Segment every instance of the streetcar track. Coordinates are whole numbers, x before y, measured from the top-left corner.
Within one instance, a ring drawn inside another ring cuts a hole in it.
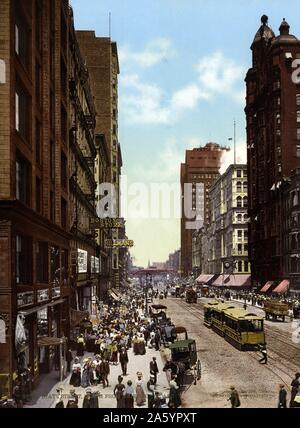
[[[284,363],[280,363],[278,360],[278,358],[273,357],[272,354],[267,357],[272,361],[272,366],[266,364],[266,368],[270,371],[284,383],[290,391],[290,382],[292,378],[291,374],[281,367],[274,363],[278,362],[284,366],[288,363],[291,367],[292,364],[295,367],[290,371],[298,371],[297,364],[288,360],[287,357],[294,359],[294,357],[286,354],[282,354],[280,351],[270,348],[272,353],[276,355],[280,358],[283,357]],[[189,307],[191,306],[185,302],[181,300],[177,300],[186,310],[196,317],[202,320],[204,319],[204,315],[201,311],[204,305],[200,303],[195,304],[198,306]],[[272,336],[278,340],[286,346],[289,346],[296,349],[300,354],[300,349],[295,345],[288,342],[282,339],[279,332],[270,332],[271,329],[267,327],[266,335]],[[257,353],[253,351],[248,351],[247,354],[253,359],[258,362]],[[289,380],[284,379],[283,376],[289,377]],[[197,308],[201,310],[197,310]],[[278,374],[277,369],[279,372]]]

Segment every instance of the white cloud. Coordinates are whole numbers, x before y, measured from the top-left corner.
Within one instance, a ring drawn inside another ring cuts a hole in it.
[[[196,68],[199,74],[198,77],[201,87],[211,94],[225,94],[230,96],[237,101],[240,102],[241,98],[245,96],[245,91],[241,91],[241,83],[243,80],[246,73],[246,69],[231,59],[225,57],[223,53],[218,51],[210,55],[203,57],[199,62]]]
[[[243,140],[238,140],[236,144],[236,163],[241,164],[246,164],[247,162],[247,153],[246,142]],[[225,152],[223,153],[221,166],[220,173],[223,174],[230,165],[234,163],[234,155],[233,144],[229,152]]]
[[[177,120],[185,111],[196,109],[201,100],[207,101],[211,101],[220,96],[225,96],[229,97],[239,104],[245,103],[245,91],[242,87],[245,73],[245,68],[237,63],[233,60],[225,57],[222,52],[218,51],[202,58],[196,66],[197,75],[196,80],[179,89],[172,94],[166,94],[160,86],[152,83],[146,83],[142,81],[139,74],[126,74],[121,77],[120,81],[123,88],[120,98],[120,102],[125,119],[130,123],[149,124],[170,124]],[[164,39],[159,39],[160,43],[148,45],[152,48],[161,46],[156,53],[148,47],[143,53],[130,53],[127,57],[127,61],[138,61],[145,66],[154,65],[164,58],[170,42]]]
[[[138,52],[134,51],[128,46],[124,46],[119,48],[119,56],[121,67],[128,64],[136,66],[137,65],[143,68],[151,67],[163,61],[167,61],[169,58],[173,57],[176,53],[172,46],[171,41],[165,38],[159,38],[149,42],[146,46],[144,50]]]

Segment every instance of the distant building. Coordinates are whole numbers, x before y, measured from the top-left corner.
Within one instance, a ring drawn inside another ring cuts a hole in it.
[[[241,274],[250,275],[250,265],[248,259],[248,221],[247,208],[248,204],[247,193],[247,165],[241,164],[230,165],[224,174],[218,178],[209,191],[211,218],[211,222],[198,231],[194,232],[193,239],[193,247],[194,275],[207,274],[229,274],[237,275]]]
[[[201,195],[196,195],[196,184],[201,182],[204,186],[204,202],[204,215],[203,222],[205,224],[209,223],[209,201],[208,192],[210,187],[219,176],[219,172],[221,164],[221,159],[224,148],[215,143],[208,143],[203,147],[195,148],[192,150],[186,150],[185,163],[181,164],[181,172],[180,176],[182,193],[183,194],[185,184],[192,184],[192,204],[195,209],[197,198],[201,198]],[[189,276],[192,272],[192,237],[194,230],[188,229],[186,227],[187,218],[184,212],[184,207],[185,199],[183,196],[182,201],[181,237],[181,251],[180,272],[182,276]]]

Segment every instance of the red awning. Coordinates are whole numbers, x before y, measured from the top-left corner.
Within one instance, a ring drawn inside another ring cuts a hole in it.
[[[262,289],[258,292],[265,293],[269,290],[272,285],[274,281],[269,281],[261,288]]]
[[[212,286],[226,286],[227,284],[228,278],[231,276],[227,274],[224,275],[222,274],[220,275],[216,278],[212,284]]]
[[[275,293],[282,294],[286,292],[288,290],[290,283],[288,280],[284,280],[272,291]]]
[[[212,279],[214,275],[201,274],[196,280],[199,284],[200,283],[205,284]]]
[[[224,280],[224,285],[230,287],[250,287],[251,285],[251,278],[249,274],[231,274],[233,275],[229,275],[229,280],[228,278],[225,282]]]

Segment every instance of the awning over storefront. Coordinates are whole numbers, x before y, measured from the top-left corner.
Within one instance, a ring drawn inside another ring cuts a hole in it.
[[[221,274],[213,281],[211,285],[214,286],[235,287],[250,287],[251,285],[251,276],[247,274],[235,274],[237,275],[231,274],[233,275],[227,274]]]
[[[275,293],[282,294],[286,293],[289,287],[290,283],[288,280],[285,280],[281,281],[279,285],[272,291]]]
[[[51,346],[56,346],[62,344],[66,341],[66,338],[48,337],[40,337],[38,340],[38,345],[39,347],[46,346],[44,347]]]
[[[72,309],[70,309],[70,314],[71,326],[74,327],[78,326],[84,319],[89,318],[89,312],[87,311],[80,311]]]
[[[227,281],[224,281],[224,285],[230,287],[250,287],[251,285],[251,279],[250,275],[246,274],[233,274],[228,276],[230,277],[225,280]]]
[[[214,275],[208,274],[210,275],[206,274],[202,274],[196,279],[196,283],[197,282],[201,284],[206,284],[212,279]]]
[[[230,275],[226,274],[224,275],[223,274],[219,275],[212,283],[212,286],[224,286],[228,285],[225,283],[227,282]]]
[[[268,281],[261,289],[260,291],[259,289],[259,292],[264,293],[266,293],[270,288],[273,284],[274,281]]]

